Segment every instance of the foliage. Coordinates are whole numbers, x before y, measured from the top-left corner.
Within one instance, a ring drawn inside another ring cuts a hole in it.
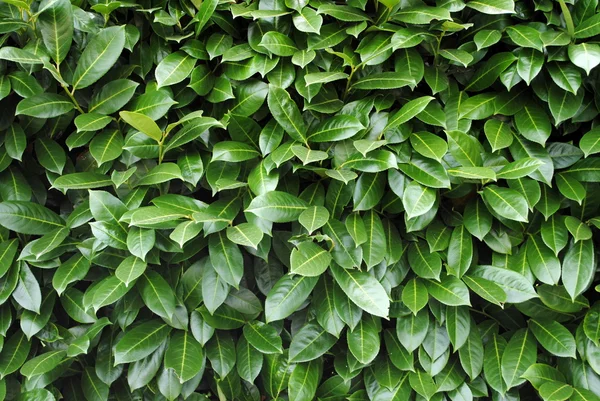
[[[596,302],[597,234],[600,224],[600,139],[598,104],[600,14],[597,0],[345,0],[250,0],[243,2],[208,0],[103,1],[94,0],[2,0],[0,10],[0,400],[259,400],[511,400],[526,399],[600,401],[600,303]]]

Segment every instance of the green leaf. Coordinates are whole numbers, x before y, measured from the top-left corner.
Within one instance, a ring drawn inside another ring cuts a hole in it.
[[[155,185],[170,181],[174,179],[182,179],[181,171],[178,165],[173,163],[163,163],[153,168],[143,177],[138,181],[138,185]]]
[[[361,265],[362,259],[362,248],[357,247],[352,237],[341,222],[336,220],[330,219],[324,227],[323,233],[332,239],[334,245],[331,251],[331,255],[336,263],[345,268],[350,268]]]
[[[134,362],[146,357],[160,347],[162,341],[166,339],[171,329],[167,324],[159,320],[150,320],[126,331],[124,335],[118,341],[115,346],[114,355],[116,364],[129,363]]]
[[[52,281],[53,286],[59,295],[64,292],[69,284],[80,280],[84,278],[88,272],[90,267],[90,261],[81,254],[76,254],[60,265],[53,276]]]
[[[365,229],[367,240],[362,246],[363,252],[363,259],[367,265],[367,269],[369,269],[383,261],[386,255],[386,234],[381,220],[378,215],[371,210],[366,213],[364,217]]]
[[[580,71],[571,64],[569,63],[562,63],[556,62],[548,65],[548,71],[553,81],[561,88],[574,94],[576,94],[582,83]]]
[[[577,242],[581,240],[587,240],[592,238],[592,234],[591,230],[589,226],[585,224],[575,217],[571,216],[567,216],[564,221],[567,228],[573,237],[574,241]]]
[[[119,110],[130,101],[140,83],[125,79],[118,79],[110,82],[103,86],[99,91],[95,93],[90,102],[88,110],[89,113],[111,114]]]
[[[313,277],[293,276],[288,275],[279,279],[268,293],[265,303],[265,318],[267,323],[274,321],[283,319],[293,313],[307,298],[316,284],[318,279]]]
[[[499,187],[494,185],[490,185],[485,187],[483,191],[483,198],[488,206],[496,213],[502,217],[512,220],[526,222],[528,221],[528,208],[526,200],[523,196],[516,191],[508,188]]]
[[[430,252],[429,247],[424,242],[420,241],[418,243],[409,245],[408,258],[411,268],[419,277],[439,280],[442,266],[441,259],[438,254],[434,252]]]
[[[496,173],[497,178],[510,179],[515,179],[524,177],[531,174],[537,170],[540,166],[544,164],[541,160],[534,158],[525,158],[509,163],[501,169]]]
[[[91,297],[91,307],[92,305],[95,313],[102,307],[113,304],[127,293],[127,290],[124,284],[114,276],[108,276],[99,282],[97,287],[94,288],[94,290],[89,292],[89,296]]]
[[[474,91],[480,91],[490,87],[504,70],[505,70],[517,59],[515,55],[511,53],[504,52],[494,54],[485,64],[476,71],[470,82],[464,89]],[[487,0],[491,2],[495,0]],[[475,2],[479,4],[479,1]]]
[[[495,390],[501,393],[505,393],[507,390],[507,386],[502,375],[502,358],[508,342],[501,336],[494,333],[485,347],[484,356],[484,363],[483,368],[488,384]]]
[[[472,0],[467,3],[468,7],[476,10],[482,13],[495,15],[500,14],[511,14],[515,12],[515,5],[514,0]]]
[[[263,233],[256,225],[249,223],[244,223],[234,226],[228,227],[226,233],[229,240],[234,243],[239,245],[248,246],[256,249],[263,238]]]
[[[22,157],[27,145],[27,139],[25,133],[19,124],[13,124],[6,130],[5,145],[6,153],[12,158],[21,161]]]
[[[469,274],[472,277],[484,279],[496,284],[505,292],[506,298],[506,302],[515,303],[519,303],[538,296],[529,280],[521,274],[515,271],[500,267],[488,266],[490,265],[483,266],[479,265],[471,269]]]
[[[402,163],[397,166],[404,173],[414,180],[427,187],[434,188],[448,188],[450,185],[449,179],[446,171],[441,164],[426,158],[414,155],[410,162],[406,164]]]
[[[561,267],[560,262],[550,249],[544,245],[542,240],[539,236],[534,236],[528,241],[527,250],[527,259],[536,277],[541,281],[548,284],[558,284],[561,272]]]
[[[556,176],[557,186],[561,194],[567,198],[575,201],[580,204],[582,203],[585,198],[586,194],[586,190],[583,185],[573,178],[567,175],[562,175],[560,174]]]
[[[369,18],[365,13],[358,9],[354,7],[348,6],[343,6],[332,4],[323,4],[318,7],[317,12],[320,14],[325,14],[330,16],[340,21],[351,22],[358,22],[368,20]]]
[[[267,100],[269,109],[280,126],[295,140],[306,143],[306,128],[304,122],[296,105],[286,90],[275,86],[270,85]]]
[[[318,35],[320,32],[323,21],[323,17],[314,10],[308,7],[305,7],[293,16],[293,21],[294,25],[299,31],[309,33],[314,33]],[[319,47],[324,46],[320,45]]]
[[[104,187],[113,185],[112,180],[107,176],[102,174],[96,173],[82,172],[84,173],[76,173],[66,174],[59,177],[53,182],[53,187],[61,190],[78,189],[91,189]]]
[[[593,129],[587,133],[580,139],[579,146],[584,153],[585,157],[587,157],[592,154],[600,153],[600,129]]]
[[[518,57],[516,69],[519,76],[521,78],[529,85],[542,69],[544,62],[544,56],[541,51],[530,48],[524,48],[518,53]],[[524,34],[523,32],[515,33],[515,35],[523,40],[529,40],[529,38],[525,39],[529,33]],[[532,41],[528,47],[533,47],[534,44],[538,45],[537,41]],[[534,30],[537,35],[539,36],[538,32]],[[508,88],[511,85],[507,85]],[[512,32],[517,32],[513,30]]]
[[[450,153],[460,164],[466,167],[475,167],[481,164],[481,158],[478,144],[474,139],[474,138],[458,131],[448,131],[447,134]]]
[[[576,358],[576,348],[575,339],[571,333],[563,326],[559,323],[554,321],[546,321],[540,322],[531,318],[529,321],[529,327],[539,344],[552,354],[558,356]]]
[[[80,115],[75,118],[75,123],[78,132],[94,131],[98,131],[102,129],[108,125],[112,120],[110,117],[95,113],[88,113]]]
[[[446,326],[446,330],[451,343],[455,349],[460,349],[467,341],[472,328],[471,327],[471,322],[468,308],[464,307],[447,307],[447,314],[448,318]]]
[[[304,78],[306,85],[310,85],[326,83],[338,80],[348,79],[348,74],[340,72],[318,72],[316,73],[309,73],[304,76]]]
[[[378,281],[367,273],[361,272],[355,270],[345,269],[334,264],[330,267],[337,283],[348,297],[358,306],[367,312],[377,316],[384,317],[388,317],[390,303],[389,298],[385,290]]]
[[[263,35],[262,39],[259,45],[263,47],[273,54],[278,56],[289,57],[293,55],[298,49],[292,39],[285,35],[281,33],[274,31],[269,31]]]
[[[82,89],[91,85],[104,76],[114,65],[123,50],[125,43],[125,26],[113,26],[102,30],[94,36],[81,55],[78,61],[72,80],[74,89]]]
[[[158,87],[170,86],[179,83],[188,77],[195,65],[196,60],[189,55],[181,51],[170,53],[167,57],[163,58],[156,68],[155,75]]]
[[[375,359],[380,350],[380,337],[378,332],[378,328],[372,318],[364,317],[352,331],[347,333],[347,340],[348,348],[352,355],[362,364],[369,364]]]
[[[4,378],[8,375],[18,370],[26,360],[31,347],[31,342],[29,342],[23,332],[19,331],[15,333],[6,341],[0,354],[0,377]]]
[[[442,157],[448,152],[448,145],[443,139],[433,134],[426,132],[419,132],[417,133],[413,133],[409,138],[414,150],[423,156],[436,160],[441,163]]]
[[[212,235],[209,239],[209,253],[211,262],[214,268],[221,278],[227,283],[237,288],[243,275],[243,261],[241,252],[236,244],[229,240],[224,232],[222,231]]]
[[[99,165],[116,159],[123,153],[123,138],[121,132],[118,130],[106,130],[98,134],[97,134],[91,142],[89,147],[90,149],[90,153]]]
[[[41,33],[45,45],[54,61],[59,64],[65,59],[70,49],[73,35],[73,13],[71,3],[65,0],[49,1],[42,1],[39,6],[42,11],[39,15],[37,23]]]
[[[307,135],[307,140],[311,142],[322,142],[339,141],[354,137],[359,132],[365,128],[357,118],[349,115],[338,115],[326,120],[325,120]]]
[[[450,13],[446,8],[436,7],[416,6],[418,7],[408,7],[398,11],[393,16],[394,20],[410,24],[427,24],[434,20],[451,20]]]
[[[11,61],[19,63],[30,64],[43,64],[43,60],[36,54],[22,49],[8,46],[5,46],[0,49],[0,59]],[[20,27],[24,26],[24,22],[20,21],[15,22],[9,21],[2,24],[10,25],[13,27],[17,26]]]
[[[282,342],[276,330],[270,325],[259,322],[253,322],[245,325],[243,329],[244,335],[250,345],[251,345],[263,354],[282,353]]]
[[[45,139],[40,139],[35,142],[35,149],[38,160],[43,167],[52,172],[57,174],[61,174],[66,163],[66,156],[64,151],[57,142],[53,141],[54,140],[43,138]]]
[[[203,28],[210,19],[215,10],[217,6],[218,2],[217,0],[209,0],[205,2],[202,2],[198,8],[198,12],[194,18],[197,22],[196,23],[196,31],[201,32]]]
[[[459,354],[460,362],[462,367],[471,379],[476,378],[482,371],[484,360],[484,350],[482,340],[478,328],[474,327],[469,334],[465,343],[459,350]]]
[[[194,338],[191,334],[186,331],[177,331],[170,337],[168,347],[165,354],[164,361],[165,368],[170,368],[174,370],[181,383],[187,382],[200,373],[203,368],[203,350],[199,343]]]
[[[465,227],[470,233],[481,241],[489,232],[492,226],[493,218],[486,208],[483,202],[479,199],[467,203],[463,219],[463,223]]]
[[[256,149],[249,145],[242,142],[228,141],[224,142],[220,142],[213,147],[213,161],[241,162],[243,161],[250,160],[259,156],[261,154]]]
[[[417,28],[412,27],[403,28],[397,29],[391,39],[391,43],[394,50],[402,48],[410,48],[419,45],[424,39],[425,35],[423,31]]]
[[[546,364],[541,363],[537,363],[530,366],[525,372],[522,377],[526,378],[537,390],[544,384],[551,381],[564,381],[564,376],[557,369]]]
[[[198,118],[193,118],[190,123],[186,124],[180,129],[177,132],[168,142],[165,147],[165,152],[180,147],[193,141],[202,135],[207,130],[213,127],[219,127],[224,128],[223,125],[213,118],[207,117],[200,117]],[[173,128],[176,124],[172,124],[167,127],[166,133],[169,133],[169,130]]]
[[[326,224],[329,219],[330,215],[328,210],[321,206],[311,206],[304,210],[299,216],[298,220],[301,225],[311,234],[316,230]]]
[[[402,301],[415,315],[422,309],[426,306],[429,298],[428,292],[426,286],[421,280],[413,279],[407,283],[402,292]]]
[[[73,103],[67,98],[61,95],[50,93],[41,93],[22,100],[18,103],[15,114],[18,115],[23,115],[40,118],[51,118],[60,116],[74,109]]]
[[[290,258],[291,273],[304,276],[315,277],[324,273],[332,259],[331,254],[315,243],[306,241],[299,244],[296,249],[292,250]]]
[[[523,375],[528,368],[535,363],[537,358],[536,345],[533,335],[526,329],[520,329],[511,337],[502,354],[501,365],[502,376],[506,384],[508,389],[510,389],[524,382]]]
[[[434,98],[430,96],[422,96],[424,97],[417,98],[410,101],[404,105],[395,113],[390,117],[386,126],[385,129],[392,129],[408,121],[415,116],[423,111],[427,106]]]
[[[8,271],[12,265],[18,248],[18,244],[16,239],[0,242],[0,277],[3,277]]]
[[[297,363],[289,378],[288,391],[290,401],[297,401],[314,398],[316,393],[319,380],[323,369],[322,364],[318,359],[304,363],[298,364]]]
[[[49,372],[57,366],[66,356],[66,352],[63,350],[57,350],[53,351],[49,351],[29,360],[21,367],[20,372],[21,374],[29,379],[34,376],[41,375]]]
[[[440,51],[440,55],[445,58],[456,63],[462,64],[465,68],[473,61],[473,56],[466,51],[459,49],[453,49],[449,50],[445,49]]]
[[[479,120],[484,119],[494,114],[496,95],[489,93],[484,93],[469,98],[460,104],[459,111],[459,118],[465,118],[473,120]]]
[[[354,242],[357,247],[364,243],[368,240],[365,224],[359,213],[356,212],[351,214],[346,218],[345,222],[345,226],[348,232],[352,238]]]
[[[460,225],[453,230],[448,249],[448,273],[459,278],[463,276],[467,271],[472,263],[474,250],[472,240],[470,234],[464,225]]]
[[[290,344],[289,355],[290,362],[297,363],[313,361],[325,353],[336,343],[337,339],[326,331],[316,323],[308,323],[303,327],[294,335]]]
[[[594,246],[592,240],[584,240],[573,244],[569,247],[564,257],[562,267],[562,277],[565,288],[573,300],[585,290],[590,285],[593,278],[595,258],[594,253]]]
[[[101,381],[93,368],[87,367],[84,372],[81,385],[82,389],[90,400],[99,401],[108,399],[109,391],[109,386],[105,383]]]
[[[171,319],[175,311],[176,304],[175,295],[168,283],[161,275],[153,271],[145,271],[140,278],[140,294],[147,307],[155,314],[166,319]]]
[[[451,306],[470,305],[470,300],[468,288],[461,280],[451,276],[446,276],[441,278],[441,281],[429,280],[427,282],[427,288],[430,295],[442,303]]]
[[[0,32],[7,33],[18,30],[22,28],[26,27],[27,24],[23,21],[12,19],[7,18],[0,26]],[[18,8],[20,6],[26,9],[30,6],[25,2],[21,2],[17,0],[12,0]],[[9,0],[9,4],[12,2]]]
[[[306,203],[302,200],[294,196],[284,192],[276,191],[272,191],[259,196],[253,199],[246,211],[252,213],[257,216],[268,221],[279,222],[286,222],[295,221],[307,207]]]
[[[250,345],[243,335],[238,341],[236,347],[236,365],[237,371],[241,378],[251,383],[254,381],[261,371],[263,364],[263,356],[260,352]]]
[[[540,33],[535,29],[529,26],[525,25],[515,25],[507,28],[506,32],[513,42],[519,46],[526,48],[533,48],[541,52],[543,49],[543,43],[540,37]]]
[[[437,387],[430,374],[420,370],[416,370],[415,372],[409,372],[408,375],[410,385],[414,391],[425,399],[430,400],[437,391]]]
[[[157,142],[162,140],[162,131],[154,121],[149,117],[141,113],[125,111],[121,111],[119,114],[122,119],[137,130],[145,134],[149,137],[155,139]]]
[[[434,205],[436,198],[436,192],[430,188],[424,187],[415,181],[413,181],[405,188],[402,200],[408,218],[416,217],[427,213]]]
[[[585,70],[587,75],[589,75],[591,70],[597,66],[600,62],[600,46],[596,44],[582,43],[578,45],[573,44],[569,45],[568,50],[568,55],[570,60],[577,66]]]
[[[548,93],[548,103],[551,113],[554,118],[556,125],[573,117],[577,112],[582,102],[582,97],[563,90],[556,86],[551,86],[551,87]]]
[[[386,89],[396,89],[415,84],[414,79],[406,76],[406,75],[394,72],[385,72],[381,73],[377,73],[365,76],[357,80],[352,86],[351,88],[363,90]]]
[[[116,270],[115,274],[118,279],[122,281],[125,285],[127,287],[144,273],[146,269],[147,264],[140,259],[134,256],[129,256],[122,261],[119,265]]]
[[[69,234],[70,229],[66,227],[62,227],[54,230],[43,236],[35,241],[31,242],[31,246],[30,250],[33,255],[38,259],[42,256],[50,252],[55,249],[62,244]]]
[[[35,203],[23,201],[7,201],[0,203],[0,207],[1,225],[13,231],[24,234],[47,234],[56,229],[64,226],[64,222],[57,214],[45,207]]]
[[[348,35],[346,32],[347,27],[334,23],[333,23],[322,26],[319,30],[319,34],[315,35],[309,35],[307,42],[309,50],[318,50],[332,47],[343,41]],[[310,25],[315,28],[319,26],[320,20],[315,19],[316,24],[311,21]],[[305,7],[300,14],[306,15],[308,8]]]
[[[554,400],[565,400],[570,398],[574,391],[573,387],[567,384],[558,382],[548,382],[539,387],[539,392],[541,397],[545,400],[551,401]]]

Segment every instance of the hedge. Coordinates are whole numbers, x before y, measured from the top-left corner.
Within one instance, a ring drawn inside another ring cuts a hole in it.
[[[241,2],[222,0],[1,0],[0,5],[0,401],[109,400],[349,401],[600,400],[600,306],[596,276],[600,219],[600,67],[600,14],[597,0],[248,0]]]

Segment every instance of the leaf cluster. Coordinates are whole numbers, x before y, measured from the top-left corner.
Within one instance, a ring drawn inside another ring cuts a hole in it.
[[[37,401],[74,400],[364,401],[600,400],[600,304],[597,300],[598,232],[600,228],[600,67],[600,14],[597,0],[212,0],[4,0],[0,2],[0,400]]]

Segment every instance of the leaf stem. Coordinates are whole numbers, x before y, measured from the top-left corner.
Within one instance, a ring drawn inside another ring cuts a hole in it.
[[[441,45],[441,43],[446,31],[444,29],[439,37],[437,37],[437,45],[435,51],[434,60],[434,64],[437,65],[438,63],[438,56],[440,51]]]
[[[348,78],[344,93],[343,97],[344,101],[345,101],[349,93],[351,85],[351,82],[353,78],[353,76],[360,66],[360,65],[356,67],[351,67],[351,72]]]
[[[163,135],[160,141],[158,141],[159,151],[158,159],[158,163],[159,165],[163,163],[162,162],[164,157],[164,142],[166,138],[167,134],[166,132],[163,132]]]
[[[28,20],[27,22],[29,26],[30,26],[32,30],[34,35],[37,36],[36,33],[36,15],[31,13],[32,12],[28,9],[21,9],[26,13]]]
[[[85,112],[81,107],[75,97],[74,94],[75,89],[73,89],[73,92],[69,91],[65,85],[62,85],[65,91],[73,103],[75,107],[81,114],[85,114]]]
[[[564,0],[558,0],[559,3],[564,17],[566,26],[569,36],[573,39],[575,34],[575,30],[573,20],[570,12]]]

